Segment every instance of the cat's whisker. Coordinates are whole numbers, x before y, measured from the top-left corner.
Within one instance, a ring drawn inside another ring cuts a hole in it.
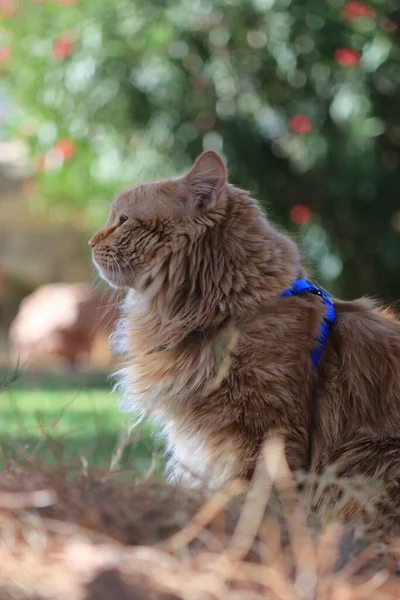
[[[134,279],[134,273],[133,269],[131,265],[125,258],[121,256],[119,258],[130,273],[132,276],[133,281]]]

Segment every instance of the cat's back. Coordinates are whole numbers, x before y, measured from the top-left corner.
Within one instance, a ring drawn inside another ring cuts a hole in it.
[[[372,372],[389,369],[392,364],[400,368],[400,322],[393,313],[386,309],[382,309],[372,301],[367,299],[361,299],[353,301],[335,301],[336,320],[332,335],[337,351],[341,358],[342,363],[354,364],[355,369],[359,368],[363,371],[368,369]],[[400,381],[400,372],[398,376]]]
[[[328,341],[326,352],[322,359],[318,382],[318,414],[325,442],[329,447],[363,432],[371,434],[390,436],[398,435],[400,424],[400,323],[390,312],[381,310],[371,300],[361,299],[349,302],[335,300],[336,319]]]

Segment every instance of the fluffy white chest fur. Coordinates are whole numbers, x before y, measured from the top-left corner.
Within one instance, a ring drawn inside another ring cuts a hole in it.
[[[116,389],[122,394],[121,407],[123,411],[137,415],[136,424],[148,416],[161,427],[165,436],[167,458],[167,474],[170,481],[195,486],[219,487],[238,473],[239,467],[235,459],[236,453],[232,442],[220,439],[217,446],[209,444],[208,431],[200,429],[193,411],[197,396],[203,400],[212,393],[215,383],[219,384],[230,367],[220,352],[215,352],[216,340],[194,341],[174,348],[157,347],[157,329],[160,325],[153,316],[147,313],[145,300],[130,291],[124,304],[123,315],[112,337],[113,350],[123,356],[123,366],[116,374]],[[222,343],[226,342],[227,346],[235,344],[235,335],[231,333],[222,337]],[[165,341],[168,347],[168,336]]]

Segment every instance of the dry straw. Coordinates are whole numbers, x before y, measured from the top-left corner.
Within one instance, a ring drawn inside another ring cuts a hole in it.
[[[321,524],[310,511],[310,504],[297,491],[297,486],[286,464],[282,440],[276,437],[269,440],[263,449],[254,479],[249,489],[240,481],[234,481],[211,497],[150,480],[128,483],[117,469],[118,453],[108,474],[92,472],[88,467],[73,475],[67,468],[48,470],[32,462],[20,460],[10,464],[0,477],[0,599],[18,599],[119,600],[270,600],[390,600],[400,598],[400,583],[394,575],[399,548],[397,540],[384,542],[377,533],[346,526],[336,519]]]

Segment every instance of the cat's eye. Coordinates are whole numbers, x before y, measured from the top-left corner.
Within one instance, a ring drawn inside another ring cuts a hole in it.
[[[119,216],[119,225],[121,225],[128,220],[128,216],[124,214],[123,214]]]

